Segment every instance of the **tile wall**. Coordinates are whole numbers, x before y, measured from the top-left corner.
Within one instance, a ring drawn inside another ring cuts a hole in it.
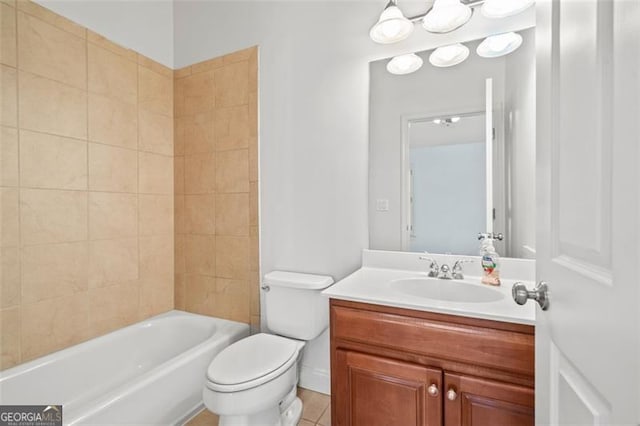
[[[258,228],[257,75],[257,48],[253,47],[174,71],[175,127],[174,172],[175,184],[175,308],[203,314],[250,323],[254,331],[259,328]]]
[[[0,370],[174,308],[174,138],[173,71],[30,2],[1,0],[0,5],[0,126],[0,279]],[[248,139],[238,137],[230,123],[247,119],[250,89],[247,76],[243,91],[219,91],[219,105],[229,108],[206,111],[206,115],[191,115],[194,130],[201,120],[216,114],[229,126],[219,125],[219,151],[208,151],[205,139],[187,145],[189,157],[181,154],[182,163],[188,163],[189,200],[185,204],[185,191],[179,186],[180,204],[189,206],[190,230],[203,229],[180,244],[196,254],[190,258],[189,269],[197,277],[216,277],[216,294],[224,294],[226,302],[249,297],[249,219],[228,212],[230,208],[249,212],[249,196],[255,192],[255,183],[249,184]],[[244,60],[227,65],[214,73],[218,79],[235,83],[241,66],[248,76],[249,55]],[[188,307],[209,312],[207,303],[197,302],[196,292],[208,287],[196,279],[190,282]],[[176,108],[179,113],[195,112],[201,98],[198,93],[185,91],[186,96]],[[248,301],[229,309],[216,302],[216,311],[224,311],[226,316],[248,320]],[[206,166],[216,160],[234,167],[218,166],[216,185]],[[201,254],[216,248],[220,247],[217,263]],[[216,221],[199,209],[213,212],[214,202],[218,207]],[[218,225],[216,237],[206,238],[214,223]],[[213,70],[194,75],[195,79],[213,75]],[[242,252],[243,262],[232,260]]]

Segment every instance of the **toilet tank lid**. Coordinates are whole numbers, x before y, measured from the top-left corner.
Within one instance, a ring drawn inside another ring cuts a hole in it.
[[[304,289],[318,290],[327,288],[334,282],[331,276],[281,271],[274,271],[267,273],[264,277],[264,284],[268,285]]]

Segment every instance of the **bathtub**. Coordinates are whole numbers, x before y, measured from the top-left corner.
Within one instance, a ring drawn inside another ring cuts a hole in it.
[[[170,311],[105,335],[0,372],[0,404],[7,405],[63,405],[63,421],[65,425],[82,425],[87,424],[112,425],[125,424],[168,425],[181,424],[203,408],[202,395],[208,365],[217,353],[230,344],[249,335],[249,326],[245,324],[178,311]]]

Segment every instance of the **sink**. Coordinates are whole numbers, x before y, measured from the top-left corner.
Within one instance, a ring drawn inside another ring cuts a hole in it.
[[[408,278],[390,281],[391,289],[399,292],[418,297],[451,302],[468,303],[487,303],[499,301],[504,298],[503,294],[497,290],[490,287],[468,282],[456,280],[446,280],[431,278]]]

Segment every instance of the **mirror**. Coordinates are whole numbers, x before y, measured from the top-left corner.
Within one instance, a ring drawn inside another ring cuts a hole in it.
[[[535,30],[531,28],[520,31],[524,42],[515,52],[498,58],[482,58],[474,53],[481,40],[464,43],[472,51],[466,61],[449,68],[437,68],[429,64],[430,51],[416,53],[425,61],[423,67],[411,74],[394,76],[386,70],[388,59],[370,62],[369,149],[369,234],[371,249],[477,255],[479,251],[478,232],[503,233],[503,241],[496,241],[496,248],[501,256],[535,259]],[[487,78],[492,82],[487,91]]]

